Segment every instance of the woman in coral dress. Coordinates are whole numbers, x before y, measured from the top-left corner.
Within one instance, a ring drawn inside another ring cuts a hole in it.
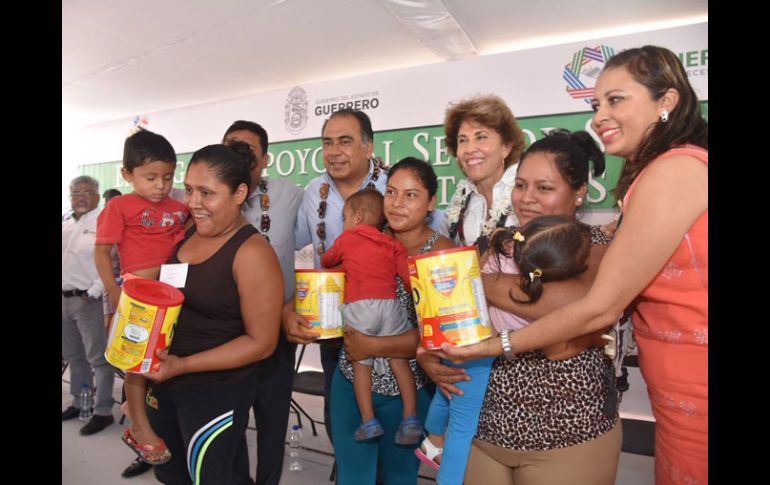
[[[638,345],[641,371],[646,381],[656,423],[656,451],[655,474],[657,484],[708,484],[708,126],[701,114],[699,103],[682,64],[674,53],[661,47],[647,46],[624,51],[608,61],[595,87],[593,127],[605,145],[606,152],[626,158],[616,192],[623,209],[616,236],[602,260],[593,284],[587,295],[513,333],[506,345],[508,355],[543,347],[608,326],[632,303],[636,305],[633,317],[634,332]],[[456,362],[485,355],[502,355],[504,350],[498,337],[473,346],[444,349],[447,356]]]

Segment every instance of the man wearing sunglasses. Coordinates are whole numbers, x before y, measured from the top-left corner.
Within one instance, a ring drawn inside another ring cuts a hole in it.
[[[237,120],[227,129],[223,138],[224,144],[240,141],[249,145],[257,161],[251,172],[252,182],[248,202],[241,207],[245,217],[253,225],[267,238],[277,254],[284,278],[284,302],[293,301],[295,284],[295,240],[294,233],[298,209],[303,196],[303,190],[290,180],[277,178],[268,178],[261,176],[268,163],[268,135],[265,129],[256,122]],[[282,331],[276,349],[272,356],[257,363],[258,369],[258,388],[253,410],[257,431],[257,452],[256,485],[278,485],[281,476],[284,454],[284,440],[288,423],[294,371],[296,343],[289,343]]]

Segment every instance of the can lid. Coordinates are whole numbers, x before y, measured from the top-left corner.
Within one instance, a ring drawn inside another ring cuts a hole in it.
[[[341,268],[337,268],[335,269],[299,269],[295,270],[295,275],[306,273],[334,273],[345,274],[345,271]]]
[[[181,291],[166,283],[144,278],[134,278],[124,282],[123,289],[130,297],[147,304],[159,306],[177,306],[182,304],[184,300],[184,296]]]
[[[433,251],[417,255],[408,256],[408,260],[415,261],[421,259],[428,258],[436,256],[443,255],[460,252],[471,251],[477,251],[477,246],[468,245],[459,247],[441,250]]]

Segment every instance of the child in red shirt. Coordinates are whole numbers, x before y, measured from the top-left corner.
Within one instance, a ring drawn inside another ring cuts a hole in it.
[[[403,244],[380,232],[385,220],[383,208],[383,196],[374,188],[366,188],[350,196],[343,207],[344,231],[321,258],[321,262],[324,267],[342,266],[345,271],[345,303],[340,307],[343,322],[368,335],[384,336],[401,334],[411,329],[405,311],[396,296],[396,274],[400,277],[406,288],[411,290],[406,258],[407,252]],[[416,384],[407,359],[391,358],[389,364],[396,379],[404,405],[403,418],[395,437],[395,442],[404,445],[417,444],[422,433],[422,426],[417,416],[416,405]],[[354,436],[357,442],[380,437],[384,431],[373,410],[371,377],[373,358],[358,362],[352,362],[354,378],[354,392],[361,415],[361,423]]]
[[[176,154],[170,143],[162,136],[145,130],[141,130],[127,138],[124,144],[123,167],[121,171],[123,178],[134,186],[134,191],[111,201],[100,214],[97,220],[97,233],[95,249],[95,263],[113,308],[117,308],[121,290],[113,275],[111,253],[112,245],[117,244],[123,280],[138,277],[158,280],[160,272],[160,266],[168,260],[176,246],[184,237],[185,222],[189,219],[190,212],[184,204],[169,198],[176,166]],[[123,440],[146,462],[155,465],[165,463],[171,456],[163,440],[152,429],[144,408],[146,389],[146,380],[141,374],[127,373],[124,380],[126,399],[125,413],[131,419],[131,426],[124,431]]]

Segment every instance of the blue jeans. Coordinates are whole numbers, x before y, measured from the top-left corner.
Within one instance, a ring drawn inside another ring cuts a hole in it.
[[[384,430],[384,434],[377,439],[363,442],[356,442],[353,435],[362,420],[354,394],[352,383],[337,369],[333,376],[331,394],[331,422],[334,433],[334,445],[337,467],[337,485],[375,484],[379,460],[382,480],[384,485],[416,485],[420,462],[413,453],[417,445],[404,446],[395,444],[395,434],[402,419],[403,402],[400,396],[389,396],[373,393],[373,405],[375,413]],[[420,420],[424,420],[430,401],[430,393],[424,388],[417,391],[417,407]]]
[[[440,390],[434,394],[425,424],[425,428],[430,434],[445,435],[444,447],[437,479],[441,485],[462,485],[472,441],[476,431],[480,412],[487,388],[493,357],[474,360],[458,365],[442,359],[442,364],[454,367],[464,367],[471,380],[454,384],[465,392],[462,396],[454,395],[449,401]]]

